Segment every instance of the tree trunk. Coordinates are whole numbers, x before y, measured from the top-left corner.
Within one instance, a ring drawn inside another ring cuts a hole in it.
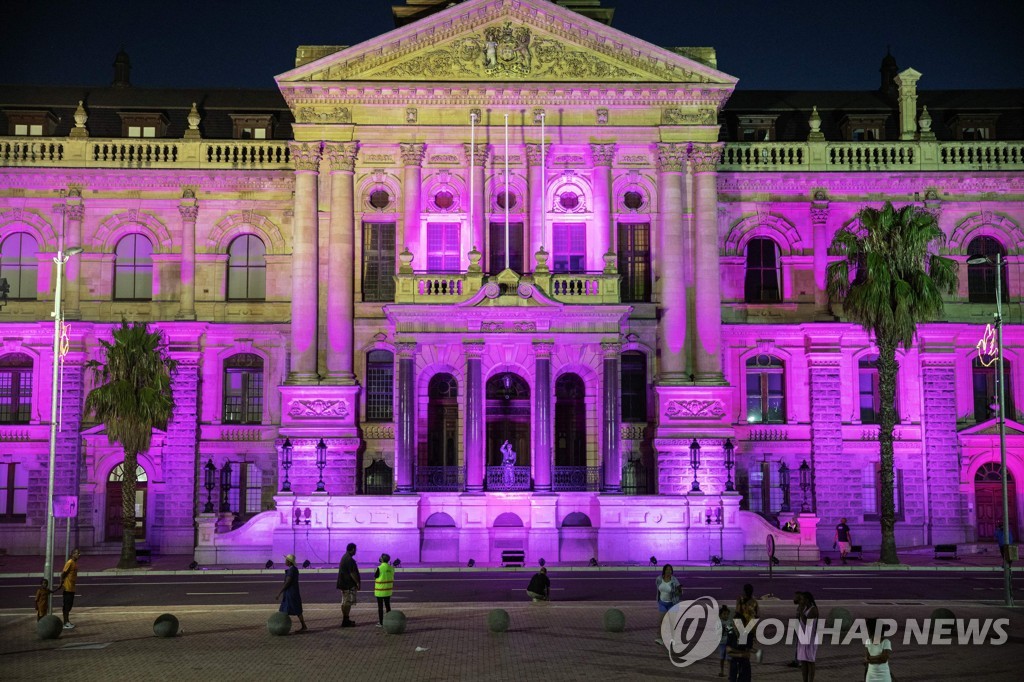
[[[894,477],[894,428],[896,419],[895,398],[897,366],[895,357],[896,341],[878,338],[877,341],[879,349],[878,361],[880,404],[881,409],[879,434],[880,456],[880,477],[881,481],[880,502],[881,545],[880,562],[886,564],[898,564],[894,530],[895,518]]]
[[[136,526],[135,508],[136,502],[136,487],[137,453],[126,451],[123,466],[122,497],[123,529],[121,555],[117,567],[123,569],[137,567],[135,534]]]

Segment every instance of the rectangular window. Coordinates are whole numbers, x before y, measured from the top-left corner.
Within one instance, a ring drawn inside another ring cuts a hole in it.
[[[782,490],[779,484],[778,464],[770,460],[771,456],[769,453],[764,461],[754,464],[749,472],[748,487],[749,501],[749,510],[758,513],[765,515],[775,514],[781,511],[783,496]]]
[[[489,251],[488,272],[492,275],[500,274],[505,268],[505,246],[506,232],[504,223],[489,223]],[[524,266],[524,251],[523,246],[524,232],[523,223],[510,223],[508,227],[509,257],[509,269],[522,274]]]
[[[646,224],[619,223],[618,228],[619,243],[618,248],[618,271],[621,278],[621,302],[650,302],[651,298],[650,235],[650,225]]]
[[[555,273],[583,273],[586,269],[586,223],[555,223],[552,227],[553,246],[551,270]]]
[[[366,421],[381,422],[390,422],[393,417],[393,392],[394,370],[393,357],[391,353],[384,351],[372,351],[368,357],[366,379]]]
[[[998,417],[998,387],[996,368],[998,363],[994,362],[988,366],[983,366],[979,360],[975,359],[972,366],[972,376],[974,411],[975,422],[981,422]],[[1010,368],[1010,363],[1004,360],[1005,401],[1005,418],[1011,420],[1015,419],[1015,413]]]
[[[237,462],[232,466],[231,475],[231,485],[228,496],[229,507],[232,512],[237,513],[242,517],[248,517],[262,512],[262,472],[254,462]]]
[[[15,130],[14,134],[17,136],[25,136],[29,134],[29,129],[28,125],[24,124],[15,124]]]
[[[862,507],[865,521],[870,520],[878,520],[881,514],[881,466],[879,462],[875,463],[862,470]],[[897,468],[894,472],[894,508],[896,521],[904,521],[904,479],[902,470]]]
[[[31,409],[32,373],[31,367],[12,369],[0,369],[0,424],[25,424],[29,422]]]
[[[620,373],[621,377],[621,421],[626,422],[647,422],[647,378],[646,357],[642,352],[625,352],[621,357]]]
[[[257,370],[248,368],[227,368],[225,372],[224,397],[224,408],[223,419],[224,423],[260,424],[263,416],[263,374],[262,369]]]
[[[395,223],[363,223],[363,276],[362,280],[363,300],[370,302],[393,301],[395,293],[394,275],[395,271],[395,257],[396,227]]]
[[[429,223],[427,227],[427,270],[432,273],[441,272],[460,272],[460,230],[461,226],[457,223]]]
[[[862,367],[859,371],[859,393],[860,421],[864,424],[878,424],[880,417],[880,400],[878,386],[878,369]]]
[[[23,464],[11,462],[7,463],[0,463],[0,523],[22,523],[26,522],[28,492],[28,473]]]

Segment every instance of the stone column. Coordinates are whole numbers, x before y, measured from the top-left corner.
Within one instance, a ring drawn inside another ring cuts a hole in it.
[[[615,143],[590,143],[593,167],[593,213],[595,222],[594,229],[590,231],[596,238],[594,245],[588,244],[588,251],[597,256],[599,263],[588,263],[588,269],[598,269],[595,265],[605,266],[601,258],[614,247],[614,227],[611,220],[612,173],[611,168],[615,154]]]
[[[827,200],[816,200],[811,204],[810,213],[812,225],[813,243],[813,261],[815,284],[815,314],[822,316],[827,315],[829,302],[827,292],[828,240],[827,223],[829,212],[829,205]]]
[[[921,514],[925,529],[925,544],[964,542],[966,535],[963,514],[966,507],[959,485],[958,473],[960,469],[956,406],[956,358],[951,348],[928,343],[921,354],[921,376],[923,400],[922,419],[924,447],[923,480],[912,472],[906,472],[905,494],[911,499],[919,495],[923,500],[923,511],[907,509],[908,516]],[[897,463],[902,458],[897,454]]]
[[[657,335],[659,346],[659,384],[681,384],[687,379],[685,368],[686,322],[686,298],[684,278],[683,223],[684,204],[681,181],[686,161],[685,149],[675,144],[658,144],[658,158],[659,210],[661,225],[661,236],[656,266],[660,284],[660,295],[658,299],[661,307]]]
[[[916,86],[922,74],[911,68],[908,68],[896,75],[893,79],[899,90],[899,114],[900,140],[914,140],[917,136],[917,99]]]
[[[291,336],[291,364],[287,384],[312,384],[317,382],[318,277],[318,172],[321,155],[321,142],[290,142],[289,147],[296,171],[294,202],[292,260]]]
[[[403,184],[404,205],[403,223],[399,236],[399,248],[410,250],[422,263],[426,263],[425,253],[421,253],[420,246],[421,184],[422,162],[425,145],[421,143],[400,143],[400,149],[404,167]]]
[[[810,410],[810,435],[812,482],[809,497],[811,509],[822,518],[823,529],[830,531],[841,517],[859,516],[855,497],[851,494],[860,484],[860,470],[850,465],[849,458],[843,455],[841,400],[842,395],[841,354],[837,341],[834,347],[823,346],[813,347],[808,355]],[[831,537],[820,537],[821,542],[831,542]]]
[[[182,233],[180,271],[181,282],[179,311],[175,319],[182,320],[196,320],[195,303],[195,275],[196,265],[195,242],[195,229],[198,212],[197,200],[193,197],[184,197],[178,206],[182,221]]]
[[[602,348],[604,359],[602,429],[602,462],[604,469],[604,492],[618,493],[621,489],[622,464],[620,454],[620,427],[621,423],[619,385],[621,344],[616,342],[602,342]]]
[[[526,151],[529,168],[528,172],[530,224],[530,257],[533,258],[539,249],[547,242],[547,247],[550,248],[550,236],[548,232],[545,219],[546,215],[545,206],[545,171],[541,165],[541,144],[526,144]],[[550,143],[545,148],[545,153],[550,150]],[[532,270],[536,270],[537,265],[534,261]]]
[[[81,293],[81,285],[79,277],[81,255],[67,259],[64,270],[66,299],[64,306],[64,315],[66,319],[74,320],[81,319],[80,301]],[[69,196],[65,205],[66,235],[66,241],[62,248],[66,251],[71,247],[82,246],[82,224],[84,217],[84,206],[80,196]]]
[[[484,432],[484,387],[482,377],[482,356],[485,343],[478,341],[463,343],[467,366],[466,372],[465,441],[466,491],[472,493],[482,492],[483,486],[485,437]]]
[[[717,167],[722,155],[722,144],[695,145],[691,158],[694,165],[695,181],[695,224],[696,246],[695,251],[696,319],[700,321],[696,342],[696,373],[698,381],[718,384],[723,382],[721,355],[721,293],[720,256],[717,220]]]
[[[487,212],[484,204],[485,190],[485,164],[487,160],[488,148],[486,143],[477,143],[474,150],[470,144],[463,144],[467,160],[473,153],[473,187],[471,225],[471,249],[475,249],[483,254],[487,253],[486,244],[485,217]]]
[[[413,460],[415,452],[415,362],[416,344],[411,342],[399,342],[397,346],[398,354],[398,408],[396,418],[396,450],[395,454],[396,488],[397,493],[411,493],[413,489]]]
[[[552,468],[553,464],[551,398],[551,370],[550,359],[553,346],[552,341],[533,341],[535,357],[535,428],[533,454],[534,452],[534,489],[542,493],[552,490]]]
[[[354,323],[354,192],[353,181],[357,142],[334,143],[325,143],[324,153],[330,165],[331,191],[328,254],[328,286],[326,296],[327,351],[326,358],[329,381],[352,386],[355,382],[353,367]]]

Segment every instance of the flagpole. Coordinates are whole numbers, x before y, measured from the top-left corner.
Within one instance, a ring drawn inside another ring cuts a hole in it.
[[[541,188],[542,198],[541,202],[542,206],[540,231],[541,229],[540,242],[541,248],[543,248],[546,228],[546,212],[545,208],[546,196],[546,183],[545,142],[546,138],[545,131],[545,111],[540,113],[541,119]]]
[[[510,252],[509,245],[510,241],[509,234],[509,206],[511,201],[509,191],[509,151],[508,128],[508,114],[504,114],[504,133],[505,137],[504,146],[505,180],[504,196],[505,230],[505,269],[510,269]]]
[[[470,156],[469,195],[469,229],[471,236],[471,242],[475,231],[474,183],[475,169],[475,125],[477,116],[475,112],[471,112],[471,133]],[[471,248],[475,249],[482,245],[471,244]]]

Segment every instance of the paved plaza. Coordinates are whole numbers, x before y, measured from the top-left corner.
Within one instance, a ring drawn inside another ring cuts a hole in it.
[[[404,635],[387,635],[375,626],[375,606],[368,597],[352,611],[358,627],[341,629],[338,604],[307,604],[306,617],[311,633],[274,638],[266,630],[266,620],[277,608],[272,604],[237,607],[75,607],[76,627],[53,642],[38,639],[28,597],[25,608],[0,610],[0,667],[4,680],[75,679],[95,680],[172,679],[247,680],[275,677],[292,679],[411,680],[593,680],[597,677],[628,680],[717,679],[718,663],[713,657],[682,670],[671,665],[665,649],[654,642],[660,620],[654,603],[575,602],[542,604],[518,603],[472,604],[394,603],[409,616],[408,629]],[[1010,641],[1000,646],[903,646],[901,633],[896,636],[891,667],[900,680],[1017,680],[1024,655],[1024,612],[991,605],[953,605],[958,618],[985,617],[1010,618]],[[863,680],[862,647],[822,645],[818,652],[818,680]],[[821,602],[822,612],[839,605],[862,617],[927,618],[938,603],[913,605]],[[786,666],[793,649],[781,644],[765,647],[765,661],[754,668],[754,679],[797,680],[800,673]],[[152,635],[152,621],[164,611],[178,615],[184,633],[173,639],[158,639]],[[502,635],[489,632],[485,621],[489,609],[503,607],[511,614],[511,629]],[[626,613],[627,630],[619,635],[603,631],[603,611],[614,606]],[[762,601],[762,616],[789,617],[793,607],[786,601]]]

